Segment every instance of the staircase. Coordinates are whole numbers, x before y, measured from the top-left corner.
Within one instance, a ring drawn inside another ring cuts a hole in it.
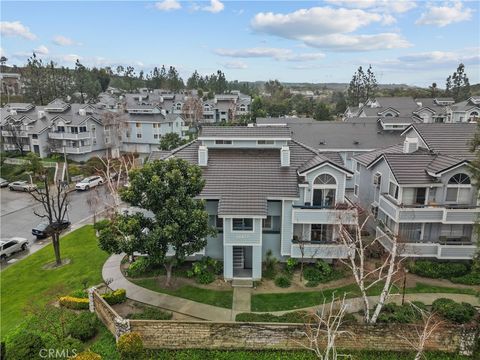
[[[243,269],[244,267],[244,251],[243,247],[233,247],[233,269]]]

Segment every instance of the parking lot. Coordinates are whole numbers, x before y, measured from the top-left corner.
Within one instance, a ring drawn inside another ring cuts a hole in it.
[[[1,266],[2,269],[12,263],[40,249],[51,241],[48,239],[43,239],[37,240],[31,233],[32,228],[43,221],[33,212],[44,214],[43,206],[35,201],[30,194],[21,192],[11,191],[3,187],[0,191],[0,221],[1,229],[0,231],[1,239],[7,239],[11,237],[19,237],[26,238],[29,242],[29,247],[26,251],[17,253],[7,260],[7,264],[3,263]],[[67,218],[72,224],[72,228],[91,221],[93,212],[88,205],[88,192],[74,192],[69,194],[70,202],[68,209]],[[100,200],[97,213],[105,209],[105,203],[109,200],[104,187],[98,187],[98,190],[93,190]]]

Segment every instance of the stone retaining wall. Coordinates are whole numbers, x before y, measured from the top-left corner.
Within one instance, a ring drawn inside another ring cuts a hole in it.
[[[90,310],[95,312],[99,318],[111,332],[115,335],[116,333],[116,327],[115,323],[116,319],[122,319],[104,299],[99,295],[97,291],[94,290],[90,292],[90,300],[91,306],[93,300],[93,306],[94,307],[90,306]]]

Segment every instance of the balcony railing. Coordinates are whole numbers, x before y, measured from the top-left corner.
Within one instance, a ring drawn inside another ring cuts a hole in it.
[[[65,132],[49,132],[47,136],[51,139],[61,139],[70,140],[89,139],[90,137],[90,132],[71,133]]]
[[[398,243],[398,251],[401,256],[410,257],[428,257],[440,259],[465,260],[472,259],[476,251],[476,246],[471,242],[462,242],[454,244],[446,244],[439,242],[402,242]],[[378,240],[387,251],[392,251],[393,243],[393,235],[386,230],[382,230],[379,226],[376,229],[376,236]]]
[[[473,224],[477,219],[480,213],[480,206],[456,204],[439,204],[417,205],[410,205],[396,204],[388,194],[381,194],[379,201],[379,208],[388,215],[396,222],[405,223],[412,223],[427,222],[451,224]]]
[[[347,258],[349,253],[349,249],[345,245],[332,241],[300,241],[293,239],[291,247],[291,257],[296,258],[312,259],[321,258],[337,259],[342,258]]]
[[[357,209],[346,203],[340,203],[332,207],[310,205],[294,205],[292,212],[292,222],[299,224],[312,224],[316,223],[327,224],[336,224],[340,223],[345,224],[355,224],[357,220]]]
[[[83,154],[88,153],[92,151],[92,146],[88,145],[87,146],[69,147],[58,147],[54,149],[55,152],[62,153],[63,153],[64,150],[67,154]]]

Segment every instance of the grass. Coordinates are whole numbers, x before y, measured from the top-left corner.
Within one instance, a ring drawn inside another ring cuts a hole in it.
[[[138,285],[157,292],[179,297],[210,305],[231,309],[233,297],[233,290],[221,291],[200,288],[193,286],[185,285],[176,290],[166,289],[160,286],[158,279],[150,278],[144,279],[131,279],[131,281]]]
[[[296,292],[276,293],[254,294],[251,298],[251,310],[257,312],[265,312],[291,310],[304,308],[319,305],[326,301],[330,301],[333,294],[338,297],[346,293],[346,298],[351,298],[361,296],[356,284],[351,284],[339,288],[322,290],[309,292]],[[451,293],[477,295],[477,291],[473,289],[463,289],[435,286],[421,283],[417,283],[415,287],[405,289],[407,293]],[[383,285],[379,284],[369,289],[368,294],[372,296],[380,294]],[[399,293],[400,291],[397,287],[393,293]]]
[[[45,304],[51,301],[58,293],[67,294],[76,289],[83,287],[83,282],[91,286],[102,282],[101,269],[109,254],[99,249],[96,237],[92,226],[87,225],[61,238],[61,252],[62,258],[71,260],[70,264],[57,269],[49,270],[42,269],[43,265],[54,261],[53,248],[51,244],[44,247],[44,248],[7,268],[0,273],[1,285],[0,293],[1,315],[1,337],[4,338],[5,334],[24,318],[25,309],[32,300],[40,304]]]

